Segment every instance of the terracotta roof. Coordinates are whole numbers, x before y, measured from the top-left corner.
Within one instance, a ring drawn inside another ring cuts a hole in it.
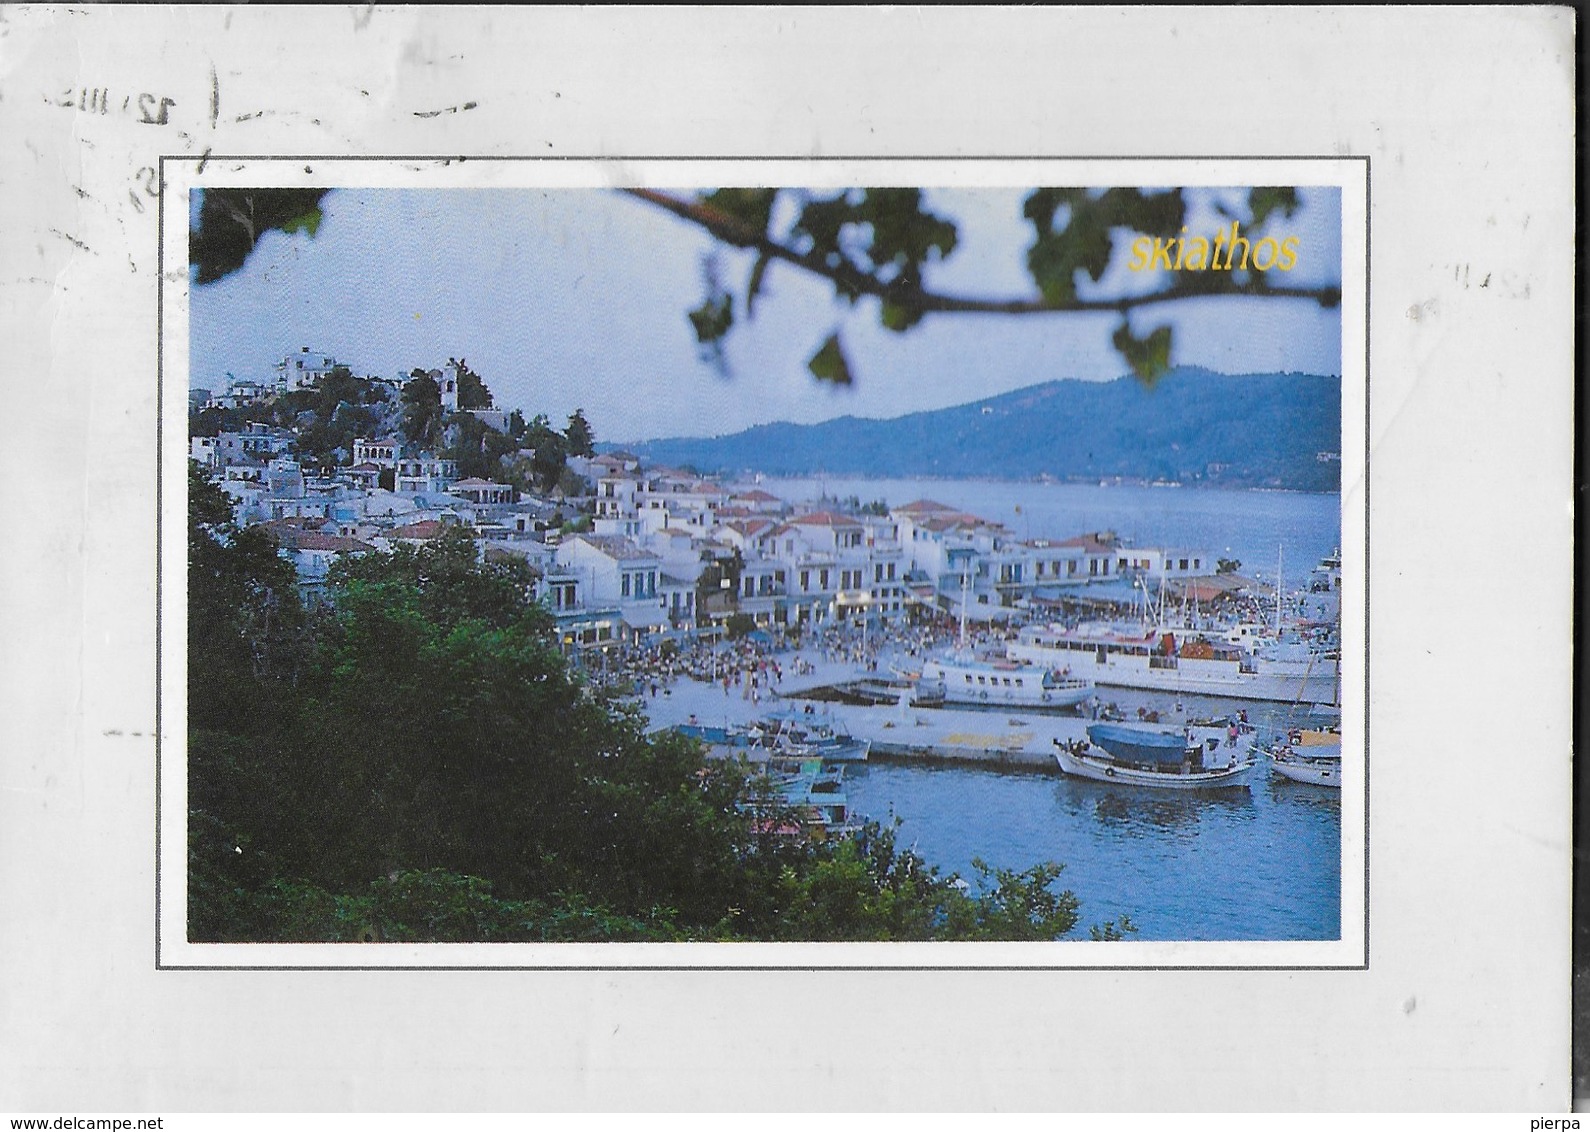
[[[258,524],[259,527],[273,534],[285,531],[319,530],[329,522],[326,518],[317,516],[296,516],[271,520]]]
[[[729,530],[733,530],[748,538],[757,538],[770,533],[776,525],[769,519],[741,519],[726,524]]]
[[[297,526],[291,521],[275,518],[258,526],[283,550],[330,550],[358,552],[376,549],[368,543],[335,534],[327,534],[305,526]],[[312,520],[322,524],[327,520]]]
[[[940,532],[955,529],[993,526],[978,516],[964,513],[947,513],[922,521],[919,525],[924,529],[936,532]]]
[[[424,520],[394,528],[388,532],[388,538],[426,540],[433,539],[440,536],[444,525],[438,520]]]
[[[861,527],[860,523],[851,517],[828,511],[819,511],[795,517],[790,520],[790,524],[837,527],[841,526],[852,527]]]
[[[361,552],[373,552],[376,548],[370,544],[354,538],[330,535],[315,531],[306,531],[298,534],[292,540],[290,545],[284,540],[282,545],[287,549],[304,551]]]
[[[920,499],[893,509],[893,510],[908,514],[920,514],[934,512],[942,512],[954,510],[948,506],[931,500]]]
[[[755,489],[745,492],[735,492],[730,499],[742,499],[757,502],[780,502],[778,497],[759,489]]]

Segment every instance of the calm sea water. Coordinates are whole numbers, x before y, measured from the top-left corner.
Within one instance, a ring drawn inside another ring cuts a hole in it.
[[[852,771],[847,791],[854,810],[880,820],[901,819],[900,838],[932,864],[972,879],[974,856],[993,866],[1022,869],[1046,860],[1065,865],[1059,884],[1081,898],[1080,928],[1128,914],[1144,940],[1319,940],[1339,938],[1341,917],[1341,805],[1336,792],[1268,777],[1261,767],[1249,789],[1183,795],[1117,787],[1049,776],[915,764],[875,763]],[[1005,523],[1020,537],[1063,537],[1111,528],[1138,544],[1204,548],[1243,561],[1243,573],[1272,576],[1280,546],[1289,587],[1341,543],[1339,495],[972,481],[809,479],[766,481],[760,487],[791,500],[849,496],[898,504],[925,497]],[[1151,696],[1122,693],[1121,702],[1169,709]],[[1219,710],[1226,706],[1199,696],[1197,707]],[[1261,723],[1268,709],[1248,704],[1251,713]]]
[[[899,840],[932,864],[974,880],[973,857],[980,857],[990,866],[1020,869],[1048,860],[1066,866],[1056,887],[1072,890],[1081,900],[1079,935],[1086,939],[1086,926],[1129,914],[1144,940],[1322,940],[1339,938],[1341,897],[1341,806],[1335,791],[1261,777],[1247,790],[1212,791],[1191,795],[1116,787],[1065,778],[917,764],[872,763],[846,773],[852,810],[884,822],[900,818]]]
[[[1006,524],[1017,537],[1062,539],[1093,531],[1113,530],[1136,545],[1202,549],[1243,562],[1244,574],[1273,577],[1280,548],[1284,578],[1291,588],[1342,542],[1339,494],[1056,484],[978,480],[884,480],[811,478],[766,480],[757,486],[790,501],[856,497],[864,503],[882,499],[893,507],[925,497]]]

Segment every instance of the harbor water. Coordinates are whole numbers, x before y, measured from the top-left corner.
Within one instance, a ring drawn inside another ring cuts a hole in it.
[[[1280,779],[1261,762],[1246,789],[1176,792],[1082,781],[1050,771],[929,762],[904,756],[848,768],[846,788],[853,812],[884,823],[899,821],[898,840],[941,871],[958,873],[976,887],[975,858],[994,868],[1022,870],[1045,861],[1065,866],[1056,887],[1073,890],[1081,902],[1077,935],[1086,939],[1088,926],[1129,915],[1142,941],[1332,940],[1340,936],[1342,811],[1339,792]],[[1278,547],[1283,550],[1287,588],[1298,588],[1314,565],[1340,545],[1340,496],[1329,494],[950,480],[815,479],[762,481],[758,487],[791,501],[856,497],[863,504],[885,499],[892,507],[924,497],[1004,523],[1018,538],[1064,538],[1108,528],[1139,545],[1202,549],[1243,562],[1241,573],[1273,579]],[[1262,731],[1273,728],[1280,706],[1183,697],[1100,690],[1131,714],[1138,708],[1216,713],[1247,707]]]
[[[1260,766],[1249,789],[1177,792],[1115,786],[1050,775],[920,763],[876,761],[847,771],[846,787],[853,810],[885,823],[899,818],[898,842],[945,872],[958,872],[976,886],[975,857],[992,867],[1020,870],[1048,860],[1065,865],[1056,888],[1072,890],[1081,901],[1078,935],[1087,938],[1087,926],[1129,915],[1141,940],[1327,940],[1339,938],[1341,897],[1341,806],[1338,792],[1273,778]]]

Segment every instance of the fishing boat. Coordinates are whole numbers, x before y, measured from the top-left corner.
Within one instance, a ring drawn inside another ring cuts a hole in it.
[[[830,763],[863,762],[869,757],[871,740],[853,736],[832,720],[798,712],[773,713],[753,722],[714,726],[693,722],[677,725],[673,730],[706,745],[711,753],[719,757],[742,756],[755,763],[772,759],[817,759]]]
[[[1114,723],[1096,723],[1087,728],[1088,739],[1066,742],[1055,739],[1057,761],[1062,771],[1074,776],[1107,783],[1185,790],[1242,787],[1255,763],[1250,751],[1238,746],[1217,729],[1166,729],[1137,727]]]
[[[1340,732],[1294,728],[1263,751],[1278,774],[1290,780],[1337,789],[1341,788],[1342,744]]]
[[[1088,697],[1094,689],[1093,681],[1043,666],[1010,659],[986,660],[957,655],[924,662],[918,689],[923,696],[953,703],[1062,708],[1075,706]]]
[[[866,762],[870,751],[871,740],[854,736],[838,721],[827,715],[818,716],[808,705],[806,710],[769,713],[750,727],[761,732],[763,743],[776,751],[819,759],[826,763]]]
[[[750,809],[760,811],[753,828],[783,836],[822,840],[849,835],[861,828],[862,821],[851,813],[844,787],[844,768],[842,764],[831,764],[819,759],[798,759],[778,758],[768,764],[767,773],[775,808],[771,814],[751,802]]]

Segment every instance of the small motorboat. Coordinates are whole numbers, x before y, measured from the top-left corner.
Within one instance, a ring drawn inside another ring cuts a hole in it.
[[[1341,788],[1342,749],[1340,732],[1293,728],[1263,751],[1278,774],[1290,780],[1337,789]]]

